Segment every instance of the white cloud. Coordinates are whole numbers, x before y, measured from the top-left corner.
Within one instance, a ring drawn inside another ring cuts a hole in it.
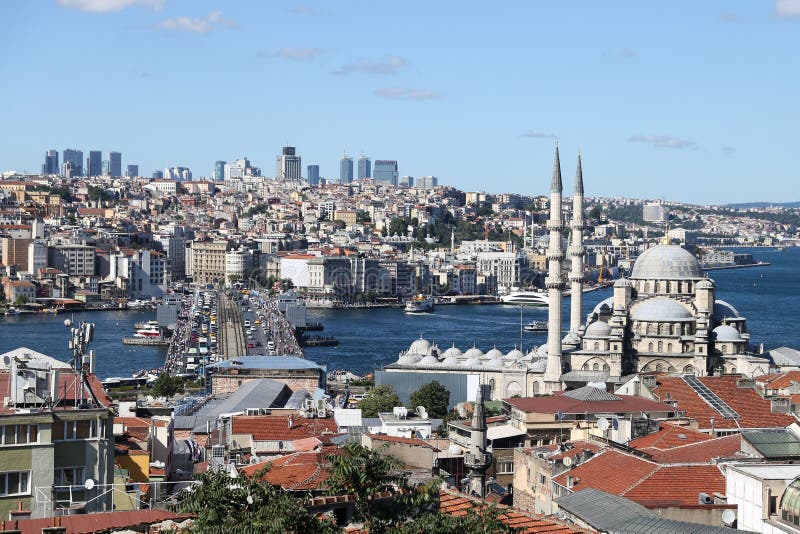
[[[673,148],[677,149],[690,148],[697,146],[695,142],[671,136],[663,135],[636,135],[629,138],[627,142],[635,142],[648,143],[659,148]]]
[[[375,61],[364,59],[348,64],[344,65],[337,70],[335,74],[341,75],[362,72],[372,74],[393,74],[403,67],[407,66],[407,62],[404,58],[397,56],[387,56],[383,61]]]
[[[555,134],[537,131],[532,130],[528,130],[527,132],[521,135],[521,137],[533,138],[542,139],[557,139],[557,136]]]
[[[99,13],[103,13],[120,11],[132,6],[139,5],[149,7],[155,10],[159,10],[165,5],[165,0],[57,0],[58,4],[64,7],[90,12]]]
[[[374,90],[374,95],[384,98],[402,100],[429,100],[443,98],[445,95],[439,92],[428,90],[413,89],[405,87],[387,87]]]
[[[197,33],[207,33],[212,30],[215,25],[223,25],[229,28],[236,28],[237,24],[234,21],[224,18],[221,11],[213,11],[206,17],[193,18],[184,16],[165,19],[158,23],[157,27],[163,29],[186,31]]]
[[[311,47],[285,47],[272,52],[267,52],[261,51],[257,52],[257,56],[261,58],[276,58],[297,61],[312,61],[322,53],[322,49]]]
[[[775,12],[777,16],[782,17],[800,17],[800,0],[777,0],[775,7]]]

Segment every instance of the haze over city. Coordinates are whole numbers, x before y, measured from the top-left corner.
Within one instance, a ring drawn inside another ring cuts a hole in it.
[[[0,170],[37,171],[47,149],[119,150],[146,173],[172,165],[188,165],[196,176],[212,176],[214,160],[246,156],[267,170],[283,144],[295,145],[306,163],[320,163],[322,176],[336,178],[341,153],[398,160],[401,175],[436,175],[440,181],[467,190],[544,194],[554,139],[559,138],[571,174],[573,155],[581,146],[586,170],[592,177],[587,195],[654,197],[698,203],[796,200],[797,170],[791,143],[798,116],[795,93],[800,69],[800,1],[788,0],[773,2],[571,3],[476,3],[271,2],[254,4],[171,0],[62,0],[47,2],[8,0],[0,4],[0,16],[5,22],[0,44],[7,52],[0,64],[4,102],[0,120],[7,130],[0,151]]]

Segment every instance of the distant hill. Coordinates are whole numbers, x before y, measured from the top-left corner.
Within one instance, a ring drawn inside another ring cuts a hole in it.
[[[771,207],[796,208],[800,208],[800,201],[793,202],[762,202],[740,203],[726,204],[726,206],[735,208],[739,209],[760,208]]]

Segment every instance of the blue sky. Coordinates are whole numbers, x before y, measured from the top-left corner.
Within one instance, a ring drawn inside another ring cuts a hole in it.
[[[555,137],[559,137],[566,185],[571,185],[576,151],[581,148],[587,195],[659,198],[699,203],[800,200],[797,157],[800,82],[800,0],[640,2],[428,1],[266,2],[182,0],[0,0],[0,129],[0,170],[38,170],[48,148],[120,150],[125,164],[138,163],[144,175],[169,165],[188,165],[196,176],[211,175],[214,160],[246,156],[271,176],[282,144],[295,145],[305,164],[320,163],[323,176],[337,177],[341,153],[399,160],[400,175],[436,175],[441,182],[469,190],[546,194]]]

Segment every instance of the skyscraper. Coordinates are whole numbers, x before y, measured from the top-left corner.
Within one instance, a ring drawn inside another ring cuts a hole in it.
[[[42,168],[42,173],[47,175],[58,174],[59,172],[59,155],[57,150],[47,150],[45,161]]]
[[[307,181],[312,185],[318,185],[320,180],[319,169],[319,165],[307,165]]]
[[[159,170],[155,170],[157,171],[153,171],[152,176],[153,179],[164,179],[164,172]]]
[[[87,159],[86,168],[86,176],[100,176],[102,173],[102,151],[90,151]]]
[[[131,178],[139,176],[139,172],[138,165],[132,164],[128,164],[127,167],[126,172],[126,176]]]
[[[225,176],[225,169],[226,161],[219,160],[215,162],[214,179],[216,181],[223,181]]]
[[[339,179],[340,183],[347,184],[351,183],[353,180],[353,173],[354,167],[352,158],[344,154],[340,160],[340,170]]]
[[[415,180],[413,176],[404,176],[399,179],[398,184],[399,187],[405,187],[407,188],[414,187],[415,183]]]
[[[103,160],[102,163],[102,176],[109,176],[110,174],[110,167],[109,160]]]
[[[110,176],[115,177],[122,177],[122,166],[121,153],[117,152],[109,152],[109,172]]]
[[[434,176],[422,176],[417,178],[416,185],[417,187],[425,189],[432,189],[438,186],[438,178]]]
[[[357,178],[360,180],[364,179],[371,178],[372,174],[372,167],[370,158],[362,155],[358,160]]]
[[[374,171],[373,176],[376,181],[387,183],[397,187],[398,184],[399,177],[398,168],[397,160],[376,160],[374,166]]]
[[[291,147],[287,146],[282,148],[282,152],[281,155],[277,156],[276,173],[276,179],[291,180],[301,180],[301,160],[300,156],[297,156],[295,147]]]
[[[62,158],[64,166],[62,169],[71,171],[68,176],[66,172],[62,172],[63,175],[68,177],[82,176],[83,174],[83,151],[72,149],[65,149],[63,152],[63,158]]]

